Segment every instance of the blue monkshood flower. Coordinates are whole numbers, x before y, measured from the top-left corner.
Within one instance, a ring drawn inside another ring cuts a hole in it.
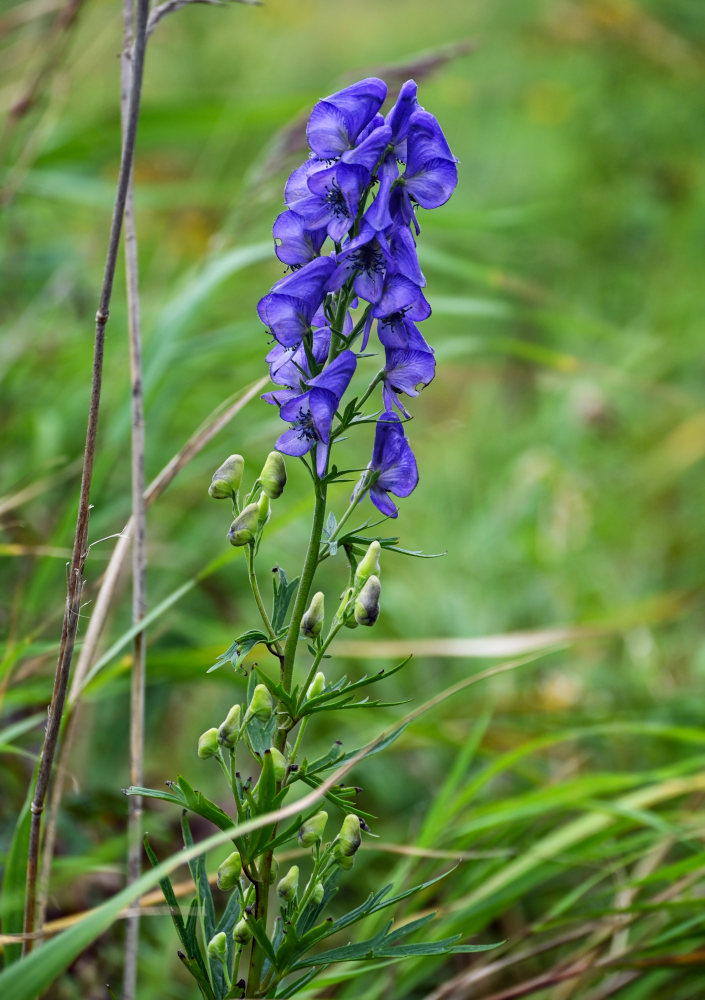
[[[273,234],[275,242],[275,252],[280,261],[295,269],[319,256],[321,248],[327,236],[325,227],[314,230],[308,228],[305,219],[294,211],[286,210],[279,215],[273,224]]]
[[[407,497],[418,484],[418,473],[416,461],[404,433],[403,426],[394,410],[387,410],[380,415],[377,422],[372,459],[365,474],[353,494],[353,500],[359,492],[362,484],[370,472],[377,474],[369,491],[371,500],[380,511],[387,516],[396,518],[399,511],[389,496],[390,493],[398,497]]]
[[[343,351],[322,373],[307,382],[309,390],[287,401],[280,409],[280,416],[293,425],[279,437],[275,445],[276,449],[285,454],[302,457],[316,444],[316,466],[318,475],[323,477],[327,465],[332,421],[342,396],[348,387],[356,366],[356,358],[352,351]]]
[[[419,108],[410,116],[408,128],[406,169],[398,186],[394,188],[390,201],[391,215],[408,223],[413,221],[417,234],[419,229],[415,219],[412,201],[424,208],[431,209],[443,205],[450,197],[457,184],[457,160],[453,155],[438,122],[433,115]]]
[[[386,361],[382,380],[383,386],[383,399],[385,408],[389,411],[396,407],[406,418],[410,416],[397,394],[402,393],[412,397],[418,396],[420,390],[430,383],[435,375],[435,359],[433,353],[426,351],[392,348],[385,351]]]
[[[362,349],[365,348],[373,319],[378,319],[378,332],[381,323],[392,328],[405,320],[420,321],[428,317],[431,312],[431,308],[417,284],[402,274],[396,273],[386,273],[383,285],[382,294],[369,311],[365,324]],[[392,343],[387,346],[407,346],[400,344]]]
[[[402,85],[396,102],[385,118],[385,124],[391,128],[392,134],[390,141],[393,147],[392,155],[398,160],[406,163],[407,146],[406,142],[411,117],[420,107],[417,98],[417,83],[413,80],[408,80]]]
[[[348,149],[352,148],[363,130],[374,118],[386,98],[387,88],[385,83],[377,78],[366,78],[320,101],[314,107],[307,128],[307,136],[310,148],[322,159],[335,159]]]
[[[433,353],[432,349],[420,332],[413,319],[414,309],[409,309],[394,313],[377,322],[377,334],[380,341],[386,349],[398,349],[419,351],[427,353]]]
[[[266,359],[270,369],[270,379],[274,384],[283,388],[263,394],[261,398],[269,403],[281,406],[290,399],[301,394],[306,388],[305,384],[312,376],[309,365],[309,358],[303,342],[296,349],[286,348],[277,343],[267,354]],[[330,326],[325,326],[313,330],[310,352],[317,366],[322,366],[328,355],[331,337]]]
[[[386,270],[395,270],[395,261],[385,241],[368,226],[363,225],[359,235],[345,244],[340,253],[334,255],[338,266],[329,283],[329,290],[334,291],[341,287],[349,278],[353,277],[353,289],[358,296],[368,302],[377,302],[383,294]]]
[[[258,314],[263,323],[268,327],[276,340],[285,347],[294,347],[301,343],[304,335],[310,327],[314,315],[320,307],[326,293],[327,284],[336,265],[331,257],[318,257],[276,283],[270,292],[259,301],[257,308]]]

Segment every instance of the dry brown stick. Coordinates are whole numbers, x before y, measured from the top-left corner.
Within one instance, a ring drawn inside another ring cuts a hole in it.
[[[69,705],[58,755],[47,814],[37,906],[38,925],[43,927],[48,897],[50,874],[56,839],[56,823],[67,775],[67,765],[77,728],[81,695],[86,676],[93,663],[98,645],[127,555],[132,537],[133,521],[131,516],[120,534],[107,567],[76,665],[68,698]],[[178,474],[267,384],[268,378],[261,378],[231,403],[219,406],[158,474],[143,494],[147,508],[160,497]]]
[[[42,815],[50,779],[60,731],[78,625],[86,557],[91,484],[94,465],[102,380],[105,329],[108,318],[127,191],[133,163],[141,94],[149,0],[138,0],[138,11],[132,83],[115,200],[102,286],[96,318],[89,412],[76,529],[68,579],[67,593],[58,660],[44,741],[39,761],[31,809],[24,920],[24,931],[31,934],[35,929],[37,887]],[[25,953],[31,950],[33,941],[27,940],[24,949]]]
[[[134,172],[129,180],[124,217],[124,240],[131,391],[131,489],[134,530],[132,544],[132,625],[139,625],[146,612],[146,507],[144,498],[145,484],[145,442],[141,331],[137,237],[134,207]],[[146,647],[146,634],[141,628],[133,639],[133,659],[131,672],[129,766],[131,785],[143,786]],[[121,82],[120,105],[123,134],[126,127],[132,72],[132,59],[134,40],[135,0],[123,0],[123,50],[121,56]],[[127,867],[126,876],[128,884],[138,880],[142,869],[141,831],[143,806],[141,795],[128,798],[127,837]],[[126,921],[123,993],[124,1000],[134,1000],[136,993],[140,914],[135,908]]]

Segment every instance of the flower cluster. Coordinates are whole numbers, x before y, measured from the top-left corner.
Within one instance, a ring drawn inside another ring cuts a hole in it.
[[[285,190],[286,207],[273,226],[276,254],[289,271],[258,304],[258,314],[276,342],[266,357],[276,389],[262,398],[280,408],[281,418],[291,425],[276,441],[277,450],[301,458],[315,448],[315,470],[320,479],[327,475],[331,441],[346,425],[339,413],[340,402],[368,345],[373,323],[386,363],[352,409],[347,424],[356,416],[376,385],[382,383],[383,412],[378,416],[373,456],[358,493],[369,491],[373,503],[386,515],[396,517],[397,510],[388,495],[407,496],[418,482],[417,468],[400,419],[410,417],[401,396],[413,397],[435,377],[435,355],[417,327],[432,311],[422,291],[426,283],[418,262],[415,239],[420,231],[415,211],[439,207],[447,201],[457,184],[456,162],[436,118],[418,104],[416,82],[407,80],[386,117],[379,113],[388,92],[384,81],[369,77],[315,104],[306,130],[311,154],[289,177]],[[334,248],[323,254],[327,239]]]

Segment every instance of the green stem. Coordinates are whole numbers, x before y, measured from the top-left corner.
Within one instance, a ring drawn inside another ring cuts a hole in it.
[[[327,486],[318,479],[316,489],[314,514],[308,548],[297,592],[291,619],[283,652],[282,682],[285,690],[290,693],[301,622],[308,605],[309,596],[318,563],[319,552],[325,518]]]
[[[301,698],[297,707],[297,714],[302,705],[305,698],[308,688],[312,682],[319,666],[327,649],[335,636],[342,627],[343,623],[339,622],[333,625],[327,637],[318,650],[303,686],[301,690]],[[297,738],[296,746],[297,748],[300,740],[301,732]],[[307,717],[304,720],[305,723]]]
[[[283,653],[268,615],[263,602],[256,575],[254,565],[254,545],[248,545],[247,558],[248,574],[250,585],[261,617],[266,629],[280,659]]]
[[[289,765],[294,764],[309,717],[305,716],[302,721],[296,739],[289,761]]]

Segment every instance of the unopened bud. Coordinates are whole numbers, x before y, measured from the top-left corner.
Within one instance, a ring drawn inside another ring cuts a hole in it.
[[[307,637],[315,637],[319,635],[322,629],[325,614],[324,601],[324,594],[318,591],[313,597],[310,605],[303,617],[301,623],[301,634]]]
[[[307,699],[312,699],[318,696],[324,691],[326,684],[325,674],[319,671],[315,676],[308,688],[306,694]]]
[[[217,959],[221,961],[225,959],[227,952],[227,940],[225,932],[219,932],[212,937],[207,946],[207,952],[209,957]]]
[[[311,902],[316,905],[318,905],[322,902],[324,895],[324,887],[321,881],[317,881],[314,886],[311,893]]]
[[[205,732],[199,737],[198,744],[198,757],[201,759],[206,759],[212,756],[218,756],[219,748],[218,729],[212,728]]]
[[[210,496],[217,499],[234,498],[240,486],[244,469],[244,458],[240,455],[231,455],[216,471],[213,475],[209,491]]]
[[[257,533],[259,525],[259,509],[257,503],[251,503],[243,509],[231,524],[228,534],[228,539],[233,546],[243,546],[253,542]]]
[[[235,925],[233,932],[233,938],[235,943],[241,945],[247,945],[252,938],[253,934],[246,920],[241,918]]]
[[[354,585],[356,589],[360,589],[372,575],[379,577],[380,573],[380,564],[379,560],[381,549],[380,541],[374,540],[370,544],[366,553],[359,563],[356,570],[354,580]]]
[[[277,499],[283,492],[287,479],[286,467],[283,457],[279,452],[274,451],[269,453],[259,477],[260,483],[265,494],[272,500]]]
[[[217,870],[217,885],[220,890],[227,891],[233,889],[238,882],[242,871],[242,866],[241,857],[238,851],[233,851],[221,864]]]
[[[221,743],[233,748],[235,742],[241,728],[241,706],[238,704],[234,704],[228,713],[225,720],[221,724],[218,730],[218,736]]]
[[[354,611],[355,620],[359,625],[370,626],[374,625],[379,615],[379,600],[381,588],[379,578],[372,574],[367,580],[362,589],[355,602]]]
[[[268,752],[270,753],[272,761],[275,779],[277,782],[281,782],[287,774],[287,763],[285,758],[281,752],[275,747],[271,747]]]
[[[262,722],[266,722],[271,718],[273,710],[273,699],[267,687],[262,684],[258,684],[255,688],[243,722],[247,722],[254,717]]]
[[[336,860],[343,858],[352,858],[360,847],[361,841],[361,833],[360,820],[358,816],[354,814],[348,814],[344,819],[342,826],[335,843],[335,852]],[[348,867],[346,864],[341,867]]]
[[[298,866],[294,865],[289,870],[286,876],[280,880],[277,886],[277,892],[280,898],[286,902],[289,902],[295,899],[298,887],[299,875],[299,870]]]
[[[266,493],[262,492],[257,503],[258,513],[258,526],[260,530],[265,526],[269,519],[271,514],[270,507],[270,500]]]
[[[310,847],[321,842],[328,817],[327,811],[319,811],[303,823],[299,830],[298,837],[299,842],[302,847]]]

